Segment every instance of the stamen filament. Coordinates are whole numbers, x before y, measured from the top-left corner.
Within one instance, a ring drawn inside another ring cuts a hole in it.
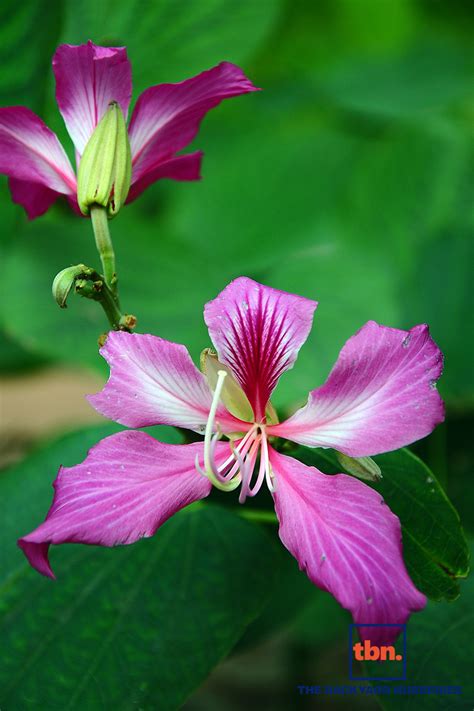
[[[257,436],[252,446],[248,455],[248,461],[245,462],[245,469],[242,478],[242,485],[239,497],[239,503],[244,503],[251,487],[249,487],[260,445],[260,438]]]
[[[217,410],[225,378],[227,374],[224,370],[219,370],[217,374],[217,381],[206,425],[204,443],[204,470],[200,467],[198,454],[196,458],[195,464],[197,471],[207,477],[215,487],[223,491],[230,491],[235,490],[240,484],[242,475],[238,474],[230,480],[223,477],[215,465],[214,460],[214,453],[216,442],[219,437],[219,433],[213,434],[215,417]]]
[[[248,488],[248,495],[252,497],[256,495],[260,489],[263,482],[264,477],[266,476],[269,465],[268,456],[268,448],[267,439],[265,431],[262,431],[261,441],[260,462],[259,470],[258,474],[257,479],[254,486]]]
[[[235,462],[234,451],[241,452],[247,443],[250,438],[254,435],[256,430],[258,429],[258,425],[254,424],[252,428],[247,432],[243,438],[235,448],[231,443],[232,453],[219,468],[221,471],[227,467],[233,460]],[[248,451],[248,446],[245,450]]]

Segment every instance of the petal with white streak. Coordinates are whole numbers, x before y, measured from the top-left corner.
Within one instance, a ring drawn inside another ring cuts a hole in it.
[[[196,367],[185,347],[148,334],[131,334],[123,332],[110,332],[100,352],[110,365],[111,373],[107,383],[102,391],[88,397],[94,408],[107,417],[129,427],[138,427],[160,424],[182,427],[199,432],[204,432],[212,400],[212,393],[205,377]],[[216,417],[222,431],[239,431],[239,422],[220,407]]]
[[[76,192],[76,178],[68,158],[57,137],[35,113],[24,107],[0,108],[0,172],[9,176],[13,200],[25,208],[30,218],[42,215],[60,194],[74,196]]]
[[[56,80],[56,99],[68,131],[79,155],[83,153],[85,147],[96,126],[106,111],[110,102],[115,101],[119,104],[126,119],[132,91],[131,68],[125,47],[99,47],[90,41],[86,44],[77,46],[65,44],[58,47],[53,58],[53,69]]]
[[[195,470],[195,456],[202,457],[203,442],[184,445],[163,444],[143,432],[129,431],[116,434],[106,438],[92,448],[84,462],[69,468],[61,468],[54,485],[55,491],[53,503],[44,523],[18,542],[32,566],[48,577],[54,577],[48,558],[50,544],[81,543],[105,546],[113,546],[133,543],[143,537],[150,537],[171,516],[182,508],[208,495],[211,489],[210,481]],[[228,452],[228,445],[217,443],[217,459],[224,458]]]
[[[363,457],[398,449],[428,435],[444,418],[444,406],[435,384],[442,373],[443,361],[442,353],[430,336],[427,325],[416,326],[407,332],[369,322],[346,342],[325,384],[311,392],[307,404],[286,421],[269,429],[269,433],[289,439],[305,445],[335,448],[352,457]]]
[[[132,155],[132,184],[147,178],[148,184],[153,181],[149,176],[162,163],[168,160],[191,142],[198,132],[200,124],[207,112],[218,105],[225,99],[257,90],[239,67],[225,61],[217,66],[185,81],[172,84],[162,84],[148,88],[139,96],[131,118],[129,131]]]

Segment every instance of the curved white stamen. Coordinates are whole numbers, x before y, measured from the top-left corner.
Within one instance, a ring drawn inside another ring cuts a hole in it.
[[[265,440],[265,456],[267,464],[266,463],[265,473],[266,483],[271,494],[275,491],[275,486],[273,481],[274,477],[271,464],[269,460],[268,450],[268,446]]]
[[[219,370],[217,374],[217,381],[206,425],[204,443],[204,471],[199,464],[199,457],[196,456],[195,466],[199,473],[207,477],[216,488],[225,491],[231,491],[237,488],[241,481],[241,477],[240,473],[235,476],[230,480],[225,479],[215,465],[214,456],[213,456],[215,447],[219,434],[214,435],[214,422],[225,378],[227,374],[224,370]]]
[[[260,446],[260,439],[258,436],[254,441],[245,461],[245,469],[242,475],[242,482],[241,491],[239,497],[239,502],[243,504],[250,490],[250,484]]]
[[[232,458],[227,460],[227,468],[231,462],[233,463],[231,468],[225,475],[225,479],[229,479],[233,477],[240,469],[241,473],[241,477],[243,480],[243,473],[241,469],[242,465],[245,467],[246,458],[251,447],[253,443],[253,440],[249,440],[246,444],[244,448],[235,448],[232,442],[229,443],[232,450]],[[224,470],[221,466],[220,471]]]
[[[261,439],[260,462],[259,469],[256,481],[252,489],[249,485],[248,491],[248,495],[252,497],[256,495],[259,491],[262,485],[264,477],[267,477],[267,472],[269,467],[267,438],[265,430],[262,429]]]
[[[229,466],[230,463],[236,461],[234,454],[235,451],[245,454],[248,450],[251,443],[249,440],[254,438],[255,433],[258,428],[258,424],[254,424],[251,429],[247,432],[243,438],[235,448],[232,442],[230,445],[232,452],[230,456],[220,465],[219,470],[222,471]],[[243,451],[245,447],[245,453]]]

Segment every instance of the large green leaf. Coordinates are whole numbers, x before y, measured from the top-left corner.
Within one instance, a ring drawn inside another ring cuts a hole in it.
[[[445,393],[458,409],[472,407],[474,400],[474,374],[472,366],[472,332],[469,327],[474,299],[472,272],[474,257],[472,230],[471,225],[455,223],[450,229],[442,230],[438,238],[426,249],[418,249],[413,264],[413,274],[407,282],[407,289],[403,303],[405,312],[404,319],[406,324],[425,320],[430,326],[433,337],[439,345],[445,356],[445,369],[439,384],[441,394]]]
[[[457,107],[468,107],[472,91],[473,69],[471,46],[472,13],[457,14],[453,2],[448,13],[438,21],[443,9],[442,3],[429,3],[422,0],[401,0],[397,3],[378,0],[322,0],[316,4],[303,1],[288,3],[284,19],[266,47],[260,60],[264,77],[293,82],[300,80],[313,83],[322,105],[334,104],[339,109],[360,112],[382,120],[402,119],[419,120],[426,124],[438,113]]]
[[[419,114],[421,118],[436,111],[445,110],[453,106],[467,104],[472,92],[473,71],[472,52],[458,46],[453,42],[449,43],[424,44],[423,40],[394,56],[378,57],[368,60],[356,61],[332,72],[331,76],[321,83],[321,88],[329,98],[352,110],[368,112],[390,117],[401,117],[412,114]]]
[[[59,33],[62,1],[51,3],[46,0],[25,0],[19,3],[14,0],[3,0],[1,11],[0,36],[0,61],[2,69],[0,76],[0,105],[11,105],[26,103],[32,108],[38,108],[43,101],[45,87],[50,66],[50,59]]]
[[[86,546],[64,546],[52,552],[58,579],[55,583],[40,576],[28,566],[15,542],[17,537],[33,528],[44,516],[51,494],[50,483],[59,464],[72,464],[82,459],[91,443],[117,428],[109,426],[71,435],[42,450],[0,478],[4,520],[1,533],[0,625],[3,649],[0,677],[0,703],[3,708],[93,709],[114,708],[176,709],[238,640],[248,623],[259,613],[273,584],[273,546],[259,527],[219,507],[203,504],[175,516],[151,539],[113,550]],[[169,439],[169,431],[162,427],[159,437]]]
[[[383,480],[371,486],[380,492],[391,509],[399,518],[402,525],[404,557],[409,572],[416,586],[433,600],[453,600],[459,596],[459,578],[466,577],[469,569],[469,552],[457,513],[431,471],[421,460],[405,448],[394,452],[374,457],[382,470]],[[326,473],[333,474],[341,471],[341,467],[332,451],[300,447],[292,454],[305,463],[316,467]]]
[[[453,604],[429,602],[423,613],[412,617],[407,636],[407,685],[429,687],[461,687],[461,694],[414,694],[401,697],[397,694],[381,695],[379,700],[383,708],[390,711],[402,708],[406,711],[432,709],[451,711],[472,708],[474,699],[474,687],[472,671],[472,659],[470,653],[474,636],[474,575],[462,584],[461,598]],[[383,685],[400,686],[385,681]],[[474,551],[473,544],[470,551]]]
[[[266,281],[271,286],[311,298],[320,302],[315,313],[313,328],[299,355],[298,360],[292,370],[284,374],[272,399],[277,405],[292,409],[306,402],[309,391],[325,381],[346,339],[353,335],[364,323],[371,319],[390,325],[398,323],[400,319],[399,306],[396,297],[396,277],[390,264],[376,253],[364,252],[336,243],[304,250],[299,254],[285,260],[269,272]]]
[[[394,327],[410,327],[419,322],[428,322],[437,336],[444,334],[444,314],[454,300],[458,308],[464,292],[436,288],[445,306],[439,312],[423,294],[431,294],[432,284],[418,294],[416,287],[424,283],[435,270],[425,271],[425,264],[433,260],[431,249],[440,234],[455,235],[458,214],[467,209],[460,198],[469,183],[469,138],[466,132],[445,122],[426,127],[394,126],[385,129],[349,123],[335,128],[321,113],[310,94],[308,100],[283,97],[286,87],[270,87],[264,96],[251,97],[254,105],[246,105],[225,125],[211,118],[199,144],[206,149],[205,180],[195,189],[172,193],[167,222],[191,250],[197,245],[223,277],[247,274],[274,286],[315,298],[321,303],[316,318],[318,349],[284,381],[277,397],[290,403],[305,396],[304,390],[324,379],[343,342],[370,318]],[[447,376],[440,381],[441,394],[456,404],[471,386],[466,371],[466,349],[459,338],[449,338]],[[468,260],[456,264],[456,273],[468,269]]]
[[[248,628],[236,647],[235,651],[240,652],[261,642],[272,635],[278,633],[287,628],[301,615],[303,610],[317,603],[321,597],[329,596],[315,587],[305,574],[301,572],[296,561],[282,545],[278,544],[275,553],[275,580],[267,602],[260,615]],[[312,638],[314,643],[320,640],[319,629],[314,629]],[[275,534],[277,529],[277,525],[271,524]],[[334,601],[335,606],[342,610],[336,601]]]
[[[161,82],[181,80],[224,60],[240,62],[255,50],[272,29],[279,14],[280,0],[261,0],[257,3],[247,0],[236,3],[231,0],[183,0],[177,3],[173,0],[157,0],[147,3],[136,0],[122,4],[109,0],[98,3],[93,0],[79,0],[67,3],[65,23],[61,38],[68,43],[80,43],[90,38],[98,44],[112,44],[127,45],[132,63],[135,87],[140,91],[149,85]]]

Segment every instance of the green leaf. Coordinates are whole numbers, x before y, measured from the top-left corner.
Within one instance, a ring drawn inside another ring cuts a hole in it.
[[[320,88],[326,93],[327,97],[352,110],[374,113],[389,117],[402,117],[412,114],[419,114],[422,118],[429,112],[445,110],[453,106],[467,104],[471,95],[473,74],[472,69],[472,53],[466,48],[459,47],[453,42],[431,44],[422,42],[395,55],[355,61],[336,70],[322,82]]]
[[[35,527],[44,517],[51,497],[51,482],[60,463],[69,465],[83,459],[89,445],[118,428],[112,425],[71,435],[41,450],[0,478],[4,520],[1,533],[0,624],[3,651],[0,678],[0,706],[6,708],[91,709],[116,708],[177,709],[235,644],[247,626],[260,611],[273,584],[273,547],[261,528],[215,505],[201,504],[171,518],[152,539],[113,549],[77,545],[56,547],[52,554],[58,578],[56,582],[43,578],[29,567],[16,545],[16,538]],[[170,429],[160,427],[160,438],[169,439]]]
[[[103,0],[99,4],[93,0],[79,0],[67,3],[65,25],[62,35],[63,41],[77,44],[92,38],[95,43],[110,45],[127,45],[133,68],[134,84],[137,91],[141,91],[148,86],[162,82],[181,80],[224,60],[240,62],[252,53],[266,37],[273,27],[279,15],[280,0],[262,0],[256,3],[251,0],[242,0],[236,3],[231,0],[187,0],[177,3],[173,0],[155,0],[151,3],[144,3],[139,0],[119,4],[113,0]]]
[[[51,3],[46,0],[23,0],[20,4],[14,0],[3,0],[1,12],[0,35],[0,61],[2,68],[0,79],[0,105],[13,105],[27,103],[33,110],[42,104],[48,74],[50,70],[50,61],[59,32],[62,4],[61,0]]]
[[[368,250],[363,252],[335,241],[301,251],[298,255],[288,258],[269,272],[264,281],[275,288],[303,295],[319,302],[314,319],[314,324],[307,341],[302,348],[295,366],[281,378],[272,400],[277,405],[293,410],[306,402],[309,391],[325,381],[345,341],[370,319],[387,324],[396,324],[400,321],[399,307],[396,297],[396,277],[390,263]]]
[[[291,554],[277,540],[274,558],[275,564],[274,574],[275,578],[269,598],[261,613],[255,621],[250,624],[245,633],[234,650],[239,653],[260,643],[265,639],[291,625],[304,609],[325,594],[314,586],[305,574],[299,570],[298,564]],[[315,643],[320,639],[317,628],[312,636]],[[272,525],[272,530],[276,532],[276,526]],[[339,605],[334,601],[335,605],[340,609]]]
[[[457,409],[471,408],[474,403],[474,374],[472,366],[472,352],[469,325],[472,315],[472,305],[474,298],[471,266],[474,262],[474,253],[471,227],[466,224],[441,231],[437,240],[433,241],[427,249],[417,250],[413,265],[413,273],[409,281],[404,304],[406,323],[424,321],[430,324],[432,335],[445,355],[445,369],[439,384],[440,394],[445,394]]]
[[[42,365],[46,362],[45,359],[39,357],[27,351],[23,348],[13,339],[6,333],[0,329],[0,372],[3,374],[10,372],[18,373],[20,371],[36,367]]]
[[[411,686],[420,686],[447,687],[460,686],[463,692],[459,695],[429,695],[419,694],[403,696],[392,694],[378,697],[383,708],[389,711],[402,708],[407,711],[430,709],[448,710],[463,709],[471,709],[474,696],[474,688],[472,670],[472,659],[469,654],[474,636],[474,576],[470,575],[468,580],[462,583],[462,595],[454,604],[429,602],[422,614],[412,616],[407,636],[407,683]],[[400,686],[389,682],[382,682],[391,686]],[[470,551],[474,551],[473,544]]]
[[[105,369],[104,361],[98,354],[97,337],[108,329],[108,324],[99,305],[71,294],[66,311],[59,309],[51,294],[51,285],[56,274],[63,268],[80,260],[88,266],[100,268],[90,221],[73,216],[59,219],[57,212],[27,226],[24,231],[19,231],[7,256],[3,285],[5,292],[12,295],[4,317],[8,331],[27,349],[40,354]],[[179,245],[160,233],[162,222],[143,218],[135,207],[131,205],[111,224],[117,260],[121,300],[125,312],[135,314],[138,319],[137,331],[155,333],[170,340],[185,343],[197,359],[202,348],[210,345],[202,314],[204,303],[214,297],[224,285],[221,275],[196,246],[186,246],[179,256]]]
[[[469,569],[469,553],[458,515],[431,470],[417,457],[405,448],[397,451],[374,457],[382,472],[383,480],[369,485],[380,492],[388,506],[400,519],[402,526],[404,557],[408,571],[416,586],[432,600],[455,600],[459,594],[459,579],[467,576]],[[299,447],[293,454],[296,458],[329,474],[341,472],[341,467],[332,451]]]

